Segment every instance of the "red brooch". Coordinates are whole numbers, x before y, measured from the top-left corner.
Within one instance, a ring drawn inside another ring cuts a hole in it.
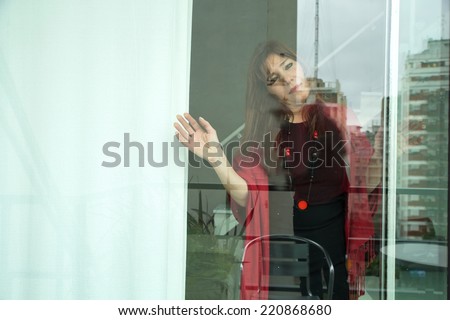
[[[308,202],[305,200],[302,200],[298,201],[297,205],[298,209],[302,210],[303,211],[307,209],[308,207]]]

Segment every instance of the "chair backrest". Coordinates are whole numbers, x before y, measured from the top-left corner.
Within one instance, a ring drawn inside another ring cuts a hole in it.
[[[244,249],[243,257],[241,265],[242,270],[244,262],[248,263],[246,256],[251,247],[258,243],[269,241],[270,251],[269,256],[259,257],[262,259],[269,259],[269,269],[263,271],[260,277],[264,276],[268,276],[272,278],[281,279],[284,277],[296,278],[305,283],[308,296],[298,296],[295,298],[312,299],[319,298],[311,293],[310,286],[310,252],[312,248],[320,253],[324,260],[329,273],[327,284],[327,299],[332,299],[333,286],[334,282],[334,268],[330,256],[323,247],[316,242],[306,238],[290,235],[274,234],[272,235],[260,236],[247,243]],[[277,299],[288,299],[292,296],[292,292],[300,293],[300,285],[284,284],[274,282],[270,280],[269,291],[277,293],[268,296]]]

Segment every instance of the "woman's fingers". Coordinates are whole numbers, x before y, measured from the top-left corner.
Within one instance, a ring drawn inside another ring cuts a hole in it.
[[[184,117],[180,115],[176,115],[178,122],[173,123],[176,130],[175,134],[178,140],[192,152],[197,155],[209,161],[213,158],[205,152],[206,149],[215,148],[218,153],[221,149],[220,144],[218,145],[217,137],[215,129],[204,119],[201,116],[198,123],[189,113],[184,113]]]
[[[175,134],[177,138],[184,146],[189,148],[190,146],[188,140],[187,142],[183,136],[181,136],[179,132],[176,132]]]
[[[175,124],[174,122],[174,126],[177,131],[177,137],[181,143],[190,141],[189,140],[189,134],[184,130],[180,124],[176,122]]]
[[[191,126],[186,120],[183,116],[179,115],[176,115],[177,119],[181,124],[186,131],[187,131],[189,135],[191,135],[195,133],[195,131]]]
[[[212,127],[208,121],[201,117],[199,119],[200,123],[205,129],[208,134],[213,134],[215,133],[215,129]]]
[[[184,113],[184,117],[189,121],[189,123],[195,131],[200,130],[198,129],[202,129],[201,128],[197,121],[188,113]]]

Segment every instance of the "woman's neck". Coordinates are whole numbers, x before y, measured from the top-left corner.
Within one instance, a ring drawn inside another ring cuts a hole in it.
[[[302,110],[304,105],[304,103],[300,104],[297,104],[293,106],[289,104],[284,105],[291,111],[291,115],[289,118],[289,122],[294,123],[300,123],[305,121],[304,117],[303,119],[303,114]]]
[[[289,121],[292,123],[299,123],[304,122],[304,118],[303,118],[301,110],[296,111],[298,112],[293,112],[293,117],[291,116]]]

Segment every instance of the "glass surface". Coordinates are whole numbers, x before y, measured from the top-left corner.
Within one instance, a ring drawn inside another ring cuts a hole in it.
[[[395,299],[447,299],[447,273],[448,185],[448,130],[449,74],[449,1],[430,1],[401,1],[399,22],[400,28],[399,57],[398,130],[398,168],[397,173],[396,270]],[[409,246],[411,254],[405,255],[405,246]]]
[[[398,21],[392,21],[391,1],[318,1],[318,8],[315,1],[239,1],[193,0],[193,15],[190,102],[190,112],[194,117],[203,116],[214,126],[230,161],[244,131],[247,73],[252,53],[258,43],[273,39],[284,43],[297,53],[313,92],[329,104],[348,107],[347,124],[369,140],[375,151],[367,170],[368,184],[377,185],[380,196],[376,201],[377,208],[373,213],[376,256],[366,269],[365,288],[358,299],[387,299],[387,290],[393,290],[395,299],[446,299],[448,210],[447,206],[448,174],[448,136],[449,36],[448,23],[449,1],[401,1]],[[245,231],[235,218],[229,206],[229,199],[214,170],[191,155],[189,174],[188,210],[188,255],[186,299],[239,299],[240,267]],[[395,156],[397,164],[395,190],[389,190],[381,181],[388,181],[389,155]],[[394,72],[398,77],[397,110],[389,108],[390,77]],[[387,283],[386,268],[388,258],[395,260],[395,283]],[[400,26],[400,39],[394,50],[386,45],[392,37],[395,23]],[[394,226],[395,236],[389,242],[396,251],[388,250],[387,227]],[[389,197],[395,197],[397,206],[394,211],[383,205]],[[398,69],[390,70],[388,65],[397,51]],[[383,145],[392,134],[397,137],[397,145]],[[394,126],[388,118],[396,111],[397,122]]]

